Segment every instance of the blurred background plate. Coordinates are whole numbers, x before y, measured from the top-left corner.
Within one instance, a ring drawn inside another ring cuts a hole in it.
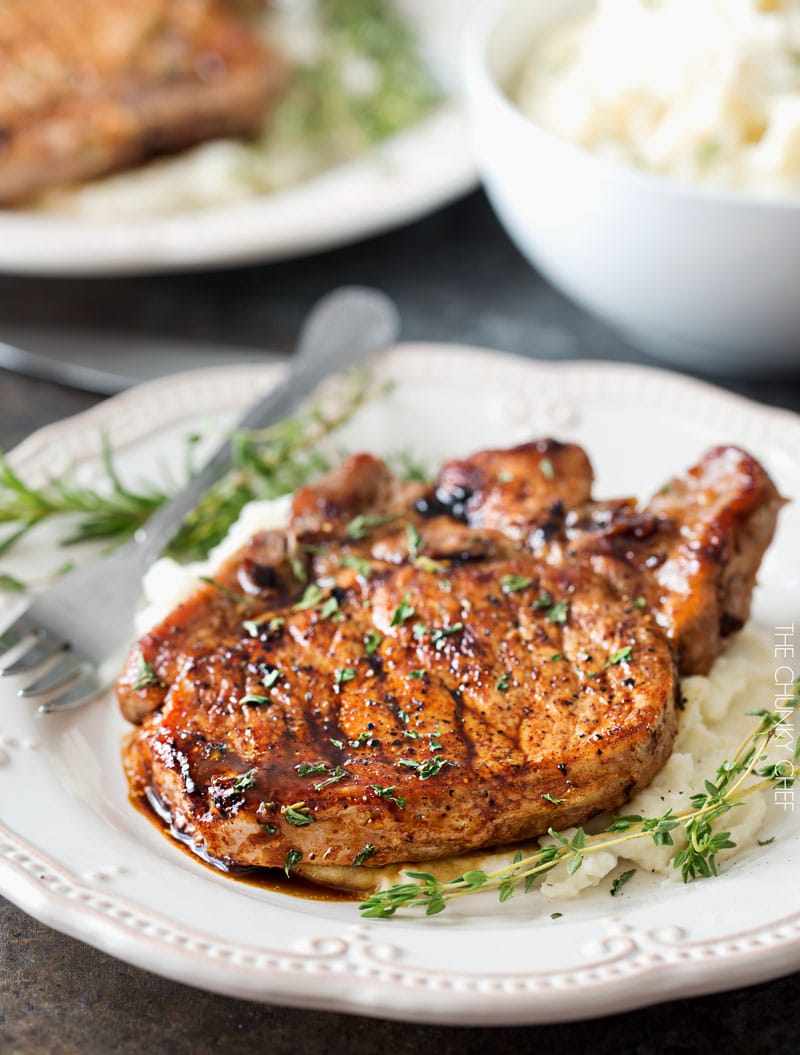
[[[112,220],[46,212],[0,210],[0,272],[58,276],[103,276],[205,268],[283,259],[340,245],[411,221],[462,195],[478,183],[466,125],[456,87],[460,28],[473,0],[441,0],[432,6],[423,0],[395,0],[395,4],[418,38],[424,56],[443,93],[441,102],[421,122],[390,138],[359,159],[337,167],[292,188],[223,205],[146,217],[134,216]]]

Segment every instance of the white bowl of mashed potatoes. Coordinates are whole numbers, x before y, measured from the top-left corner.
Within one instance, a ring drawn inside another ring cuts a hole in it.
[[[556,286],[588,310],[597,313],[650,353],[700,371],[742,373],[800,369],[800,0],[496,0],[477,11],[469,31],[465,59],[468,94],[477,153],[487,191],[500,218],[523,253]]]

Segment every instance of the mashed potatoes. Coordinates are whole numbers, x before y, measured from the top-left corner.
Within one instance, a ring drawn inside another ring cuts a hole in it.
[[[758,720],[745,712],[773,706],[774,660],[770,646],[755,631],[740,632],[726,653],[717,659],[709,675],[692,677],[682,680],[683,705],[679,718],[679,729],[672,756],[653,782],[630,801],[621,812],[656,818],[671,808],[676,814],[689,807],[691,795],[703,789],[704,779],[713,776],[720,762],[733,756],[741,743],[753,730]],[[289,517],[291,496],[248,504],[223,541],[203,564],[181,565],[166,557],[154,564],[144,582],[147,605],[137,620],[138,633],[143,633],[198,588],[198,575],[212,575],[215,569],[260,530],[283,528]],[[649,837],[628,841],[620,846],[587,855],[580,869],[570,877],[564,863],[549,873],[539,889],[547,899],[558,900],[571,898],[609,878],[616,868],[635,868],[680,881],[680,875],[671,866],[672,857],[686,844],[680,830],[675,830],[673,846],[656,846]],[[719,864],[753,846],[767,817],[768,792],[751,796],[725,816],[725,826],[737,848],[718,853]],[[380,869],[303,867],[303,874],[321,883],[367,891],[405,881],[402,865]],[[490,872],[511,865],[515,850],[471,854],[425,863],[425,870],[447,882],[474,868]],[[589,831],[601,831],[607,822],[600,820],[588,826]],[[535,852],[539,842],[530,843],[530,852]]]
[[[522,73],[516,96],[523,110],[548,130],[593,152],[682,180],[774,194],[800,193],[800,0],[595,0],[584,15],[575,17],[541,41]]]

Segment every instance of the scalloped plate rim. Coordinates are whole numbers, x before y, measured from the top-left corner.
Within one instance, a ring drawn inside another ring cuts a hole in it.
[[[449,985],[442,984],[441,971],[434,970],[416,986],[385,981],[403,971],[403,965],[369,959],[377,941],[390,940],[391,928],[357,921],[349,927],[338,957],[341,966],[327,975],[309,975],[307,988],[301,985],[302,972],[279,968],[272,973],[189,955],[177,945],[132,931],[111,913],[88,909],[80,897],[99,898],[124,913],[127,902],[103,884],[76,877],[18,834],[0,825],[0,890],[33,917],[138,966],[180,981],[230,995],[285,1004],[406,1020],[455,1024],[511,1024],[555,1022],[619,1012],[667,999],[707,993],[777,977],[800,967],[800,910],[743,932],[683,945],[685,951],[697,946],[697,957],[682,961],[648,951],[646,931],[629,933],[624,924],[604,941],[632,944],[636,955],[623,979],[589,978],[593,965],[571,969],[571,975],[587,975],[580,984],[560,984],[515,992],[512,975],[482,973],[488,985],[496,979],[497,991],[468,988],[474,973],[452,974]],[[417,343],[397,346],[382,358],[389,364],[425,364],[444,371],[457,359],[506,372],[518,371],[553,382],[556,388],[596,393],[599,386],[633,384],[639,389],[686,396],[693,407],[700,400],[722,411],[737,411],[776,436],[787,432],[800,440],[800,415],[755,403],[702,382],[651,367],[594,361],[542,362],[473,347]],[[231,408],[242,403],[256,380],[266,384],[278,378],[280,367],[268,365],[208,369],[153,381],[36,432],[11,453],[16,467],[37,462],[53,444],[82,435],[87,456],[96,452],[98,426],[110,425],[122,415],[135,418],[137,406],[149,405],[155,395],[169,393],[173,414],[161,407],[164,428],[197,412],[195,401],[201,392],[214,393],[215,405]],[[364,982],[369,963],[379,963],[374,982]],[[58,888],[52,888],[39,876],[51,873]],[[159,430],[147,423],[142,429],[143,437]],[[742,947],[724,950],[735,938]],[[159,925],[158,911],[152,913],[155,927]],[[27,855],[32,871],[22,866]]]

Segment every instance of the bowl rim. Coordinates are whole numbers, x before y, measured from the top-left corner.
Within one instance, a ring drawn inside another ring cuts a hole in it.
[[[800,192],[794,195],[770,195],[750,190],[694,183],[672,176],[637,168],[633,165],[598,154],[551,131],[523,111],[501,87],[488,65],[488,47],[491,37],[504,19],[512,17],[511,8],[522,7],[523,0],[481,0],[467,20],[462,49],[462,72],[468,101],[471,109],[473,96],[480,92],[517,124],[524,134],[537,136],[559,150],[578,158],[608,176],[629,182],[650,193],[666,193],[676,198],[704,202],[725,208],[758,209],[781,213],[797,213],[800,209]]]

